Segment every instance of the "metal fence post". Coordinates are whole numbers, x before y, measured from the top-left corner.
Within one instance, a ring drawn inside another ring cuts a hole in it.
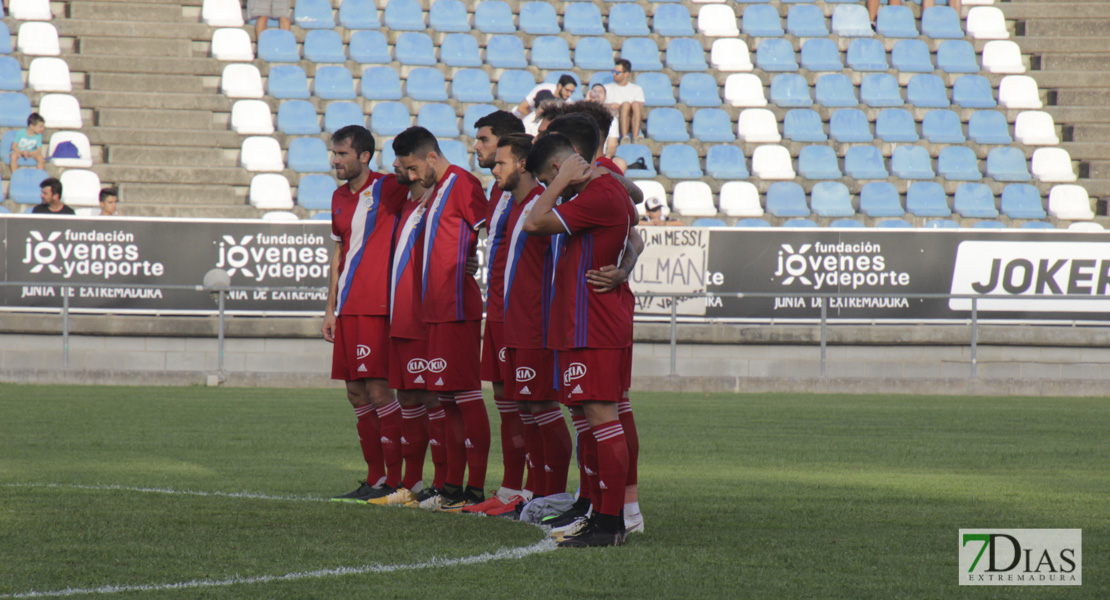
[[[221,383],[226,379],[226,374],[224,368],[224,349],[225,327],[225,291],[221,289],[217,291],[218,295],[218,306],[219,310],[218,319],[218,370]]]
[[[821,314],[820,331],[820,374],[822,378],[826,378],[827,331],[827,298],[821,296],[820,301]]]
[[[63,369],[68,371],[69,365],[69,350],[70,346],[69,337],[70,326],[69,319],[69,288],[62,286],[63,302],[62,316],[63,334]]]
[[[977,379],[977,297],[973,296],[971,300],[972,304],[971,317],[971,374],[970,372],[971,379]]]
[[[678,301],[676,297],[671,297],[672,303],[670,321],[670,376],[677,376],[677,305]]]

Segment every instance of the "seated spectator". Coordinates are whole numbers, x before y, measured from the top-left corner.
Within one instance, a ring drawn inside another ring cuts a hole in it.
[[[620,129],[618,120],[615,115],[608,130],[604,146],[604,154],[607,158],[614,159],[620,136]],[[606,90],[604,84],[597,83],[592,86],[588,94],[587,99],[604,105],[606,104]],[[618,163],[625,161],[622,158]]]
[[[280,29],[291,30],[290,8],[291,4],[290,0],[247,0],[247,7],[248,19],[256,18],[255,30],[257,39],[267,27],[268,18],[278,18]]]
[[[645,99],[642,87],[631,82],[631,62],[625,59],[617,59],[613,71],[614,83],[604,85],[608,106],[618,116],[621,141],[627,138],[634,143],[639,139]]]
[[[19,168],[18,159],[36,159],[39,169],[45,169],[45,152],[43,148],[43,139],[42,134],[45,129],[44,119],[37,113],[31,113],[27,120],[27,128],[17,134],[11,149],[10,168],[13,173]]]
[[[100,216],[121,216],[118,206],[118,201],[119,193],[117,188],[113,187],[109,187],[101,190],[99,196]]]
[[[63,204],[61,200],[62,192],[62,184],[57,178],[49,178],[42,181],[40,185],[42,192],[42,204],[35,206],[32,210],[32,214],[48,214],[75,215],[75,211],[70,207]]]
[[[522,119],[531,113],[537,105],[536,101],[538,94],[545,91],[549,93],[556,99],[563,101],[568,101],[570,97],[576,89],[577,83],[573,76],[568,74],[560,76],[556,84],[546,83],[542,83],[534,87],[518,107],[514,108],[511,112]]]
[[[525,116],[521,120],[525,128],[525,132],[530,135],[534,136],[538,134],[541,120],[540,110],[532,110]],[[540,90],[535,97],[533,107],[535,109],[539,109],[543,106],[562,102],[551,91],[545,90]]]
[[[642,217],[639,224],[643,226],[684,226],[684,223],[680,220],[663,215],[662,207],[664,203],[663,199],[656,196],[652,196],[647,199],[645,203],[646,216]]]

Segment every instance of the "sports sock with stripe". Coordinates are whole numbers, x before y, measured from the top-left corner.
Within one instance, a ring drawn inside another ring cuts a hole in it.
[[[567,481],[571,452],[571,438],[561,408],[557,407],[531,415],[536,421],[542,441],[544,468],[546,479],[545,495],[552,495],[566,492]]]
[[[543,442],[539,428],[532,414],[528,412],[519,412],[523,425],[528,471],[527,483],[524,489],[532,493],[533,497],[538,497],[546,495],[546,476],[544,469]]]
[[[525,453],[524,426],[514,400],[504,400],[503,396],[495,395],[494,400],[500,419],[500,431],[504,473],[501,487],[516,490],[522,489],[525,469]]]
[[[595,444],[593,437],[589,432],[588,422],[584,414],[571,414],[572,422],[575,432],[575,438],[577,446],[577,463],[579,471],[579,479],[580,483],[579,496],[592,500],[594,496],[590,476],[587,469],[588,448]]]
[[[446,413],[441,407],[428,412],[428,432],[430,452],[434,470],[432,487],[439,489],[445,484],[447,467],[446,428]]]
[[[455,403],[462,415],[464,426],[467,474],[467,486],[480,490],[484,490],[491,440],[490,424],[481,390],[468,391],[455,393]]]
[[[380,424],[382,453],[386,471],[386,485],[395,489],[400,484],[402,476],[402,450],[400,442],[402,425],[401,405],[394,397],[392,400],[376,410]]]
[[[449,395],[439,395],[439,401],[446,415],[446,474],[444,487],[451,486],[462,487],[467,463],[467,453],[464,440],[464,425],[463,416],[453,397]]]
[[[429,436],[428,413],[423,405],[402,408],[402,432],[401,443],[404,466],[404,475],[401,484],[406,488],[411,490],[422,481],[424,463],[429,443]]]
[[[628,449],[629,465],[626,486],[635,486],[638,482],[638,463],[639,443],[637,430],[635,420],[629,398],[623,398],[618,404],[618,414],[624,433]]]
[[[591,428],[594,437],[597,441],[598,483],[600,502],[595,504],[600,513],[608,515],[620,515],[623,507],[629,460],[628,449],[624,432],[619,420],[615,420]]]
[[[380,439],[381,435],[379,421],[373,404],[354,407],[357,420],[356,427],[363,456],[368,468],[367,481],[372,486],[380,484],[384,480],[386,475],[383,461],[382,448]]]

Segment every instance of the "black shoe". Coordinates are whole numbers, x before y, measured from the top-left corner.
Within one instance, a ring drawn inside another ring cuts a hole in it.
[[[591,518],[584,527],[573,535],[565,537],[562,541],[558,542],[558,547],[608,547],[619,546],[623,544],[626,536],[623,524],[623,518],[597,514],[595,518]]]
[[[366,497],[366,501],[373,499],[382,498],[391,494],[398,489],[382,483],[382,485],[378,487],[372,487],[370,494]]]
[[[578,498],[570,509],[560,515],[551,515],[541,519],[541,524],[545,526],[549,526],[553,528],[562,527],[578,519],[587,515],[590,507],[590,500],[583,498]]]
[[[641,157],[626,167],[630,170],[635,169],[643,170],[647,170],[647,166],[643,157]]]
[[[416,498],[417,502],[422,502],[432,497],[440,495],[440,490],[436,488],[432,487],[428,487],[420,492],[416,493]]]
[[[365,502],[369,499],[377,495],[380,489],[373,486],[369,485],[367,481],[361,481],[359,487],[351,492],[344,494],[332,497],[330,501],[345,502]]]

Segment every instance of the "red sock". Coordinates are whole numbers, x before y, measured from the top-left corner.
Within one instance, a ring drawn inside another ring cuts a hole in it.
[[[455,392],[455,402],[463,417],[465,430],[465,441],[468,476],[467,486],[475,489],[484,490],[491,440],[490,424],[481,390]]]
[[[638,461],[639,445],[638,434],[632,409],[630,402],[628,398],[623,398],[618,405],[618,414],[625,436],[628,449],[629,465],[626,484],[628,486],[638,485]]]
[[[363,455],[368,468],[367,480],[370,485],[377,485],[385,478],[379,421],[373,404],[368,404],[354,408],[357,420],[356,426]]]
[[[624,433],[619,420],[614,420],[592,428],[593,437],[597,440],[598,472],[598,488],[600,492],[600,502],[595,504],[595,508],[602,514],[619,516],[623,507],[629,460],[628,449]]]
[[[566,492],[567,479],[571,454],[571,444],[570,435],[561,409],[557,407],[533,415],[539,430],[542,442],[546,487],[544,495],[552,495]]]
[[[462,486],[467,462],[467,454],[465,444],[463,416],[452,396],[439,396],[440,403],[446,415],[446,474],[445,481],[446,485]]]
[[[434,471],[432,488],[442,489],[446,481],[447,464],[446,429],[446,413],[441,407],[428,412],[429,444]]]
[[[378,418],[380,423],[381,444],[386,471],[386,485],[395,488],[400,485],[403,464],[402,459],[402,450],[400,442],[402,425],[401,407],[397,400],[393,399],[386,405],[377,409]]]
[[[540,431],[533,414],[521,412],[520,416],[524,430],[524,439],[526,450],[526,457],[528,468],[528,480],[524,489],[532,493],[534,498],[545,496],[547,487],[544,466],[545,460],[543,443]]]
[[[407,408],[402,408],[402,430],[401,445],[405,468],[402,484],[405,488],[411,490],[418,484],[422,482],[425,458],[429,442],[429,429],[427,412],[423,404]]]
[[[524,427],[515,402],[511,400],[506,400],[500,396],[495,396],[494,400],[500,417],[500,433],[504,472],[501,486],[508,489],[522,490],[525,466],[525,450]]]
[[[591,448],[595,445],[595,440],[589,432],[589,426],[585,415],[572,415],[572,423],[576,432],[577,454],[577,460],[580,480],[579,487],[579,496],[592,500],[594,496],[592,495],[593,487],[587,464],[589,459],[594,456],[591,452]],[[596,466],[591,468],[596,469]]]

